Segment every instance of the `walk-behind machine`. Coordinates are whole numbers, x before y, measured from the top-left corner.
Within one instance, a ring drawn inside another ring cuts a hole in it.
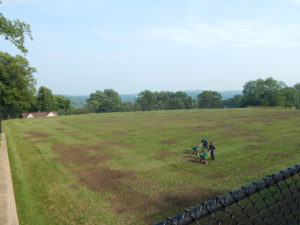
[[[208,154],[204,153],[201,153],[200,156],[200,163],[207,164],[208,164],[207,158],[208,160]]]

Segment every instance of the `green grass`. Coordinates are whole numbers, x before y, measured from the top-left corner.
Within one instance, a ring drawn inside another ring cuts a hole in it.
[[[9,120],[4,122],[3,127],[7,137],[16,200],[20,224],[32,225],[49,224],[152,224],[174,214],[214,197],[295,164],[300,162],[300,126],[300,111],[261,109],[222,109],[218,110],[188,110],[95,114],[38,119]],[[217,148],[215,153],[216,161],[209,161],[208,165],[199,164],[197,156],[191,154],[191,147],[200,143],[203,136],[213,141]]]

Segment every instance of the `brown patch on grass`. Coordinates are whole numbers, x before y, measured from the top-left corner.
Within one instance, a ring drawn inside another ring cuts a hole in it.
[[[127,133],[127,131],[125,130],[116,130],[111,133],[114,135],[123,135]]]
[[[64,131],[66,129],[64,128],[54,128],[59,131]]]
[[[279,153],[272,153],[268,155],[271,157],[286,158],[293,158],[293,155],[291,154],[286,153],[282,152],[277,152]]]
[[[172,145],[178,142],[173,139],[167,139],[169,140],[164,140],[159,143],[167,145]]]
[[[251,167],[249,169],[251,173],[257,173],[262,171],[268,168],[268,166],[260,164],[255,164],[255,163],[249,166]]]
[[[129,177],[133,178],[133,172],[124,170],[111,170],[111,169],[107,167],[103,167],[101,168],[92,168],[80,169],[77,173],[79,180],[80,183],[85,185],[90,189],[94,191],[106,191],[119,192],[122,187],[122,182],[125,178]]]
[[[83,133],[81,131],[77,130],[75,131],[71,131],[67,133],[70,135],[74,135],[81,136]]]
[[[161,158],[165,158],[169,156],[169,155],[173,153],[169,150],[162,150],[158,152],[157,152],[154,154],[154,158],[160,159]]]
[[[90,156],[89,157],[90,150],[99,150],[98,147],[81,144],[82,145],[76,145],[66,146],[63,144],[57,144],[52,147],[54,151],[60,154],[60,156],[56,158],[54,158],[55,161],[62,162],[67,162],[82,165],[95,165],[100,164],[104,162],[110,158],[110,156],[106,154],[102,153],[97,153],[96,155]]]
[[[46,138],[54,135],[46,133],[38,132],[29,132],[30,136],[25,137],[26,139],[39,138]]]
[[[131,129],[127,130],[127,132],[135,132],[137,130],[135,129]]]
[[[265,136],[263,135],[259,135],[257,136],[245,136],[244,139],[249,142],[267,142],[268,140],[269,139]]]
[[[184,128],[191,131],[202,131],[202,132],[206,131],[210,129],[208,126],[202,125],[199,125],[195,126],[189,126]]]
[[[81,187],[77,184],[73,184],[69,187],[73,190],[77,190]]]
[[[149,224],[149,221],[152,221],[153,224],[157,221],[153,221],[153,218],[159,216],[163,217],[170,216],[170,213],[174,214],[174,210],[181,212],[186,208],[190,208],[202,204],[200,203],[211,199],[219,195],[226,193],[229,190],[219,190],[209,189],[201,187],[202,188],[197,188],[191,187],[193,188],[186,187],[186,190],[165,191],[158,194],[158,196],[145,198],[144,197],[145,201],[144,201],[133,209],[139,213],[137,217],[141,224]]]

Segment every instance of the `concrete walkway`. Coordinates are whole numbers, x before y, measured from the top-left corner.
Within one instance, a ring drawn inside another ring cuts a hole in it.
[[[9,162],[6,142],[6,138],[4,133],[1,133],[1,137],[0,158],[0,224],[3,225],[19,225],[18,220],[15,201],[12,182]]]

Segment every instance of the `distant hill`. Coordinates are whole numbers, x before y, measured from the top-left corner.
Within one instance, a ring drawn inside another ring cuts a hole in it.
[[[86,104],[86,100],[90,97],[88,96],[75,96],[65,95],[61,95],[71,100],[71,104],[76,108],[81,108]]]
[[[86,104],[86,100],[90,97],[88,96],[80,96],[62,95],[65,97],[71,100],[71,104],[76,108],[80,108],[84,106]],[[230,91],[216,91],[222,95],[224,101],[225,100],[234,97],[234,95],[242,94],[242,91],[232,90]],[[124,102],[130,102],[135,103],[137,98],[138,94],[120,94],[121,101]],[[183,91],[185,92],[190,96],[194,98],[196,98],[198,94],[202,93],[204,91],[202,90],[186,90],[188,91]]]

